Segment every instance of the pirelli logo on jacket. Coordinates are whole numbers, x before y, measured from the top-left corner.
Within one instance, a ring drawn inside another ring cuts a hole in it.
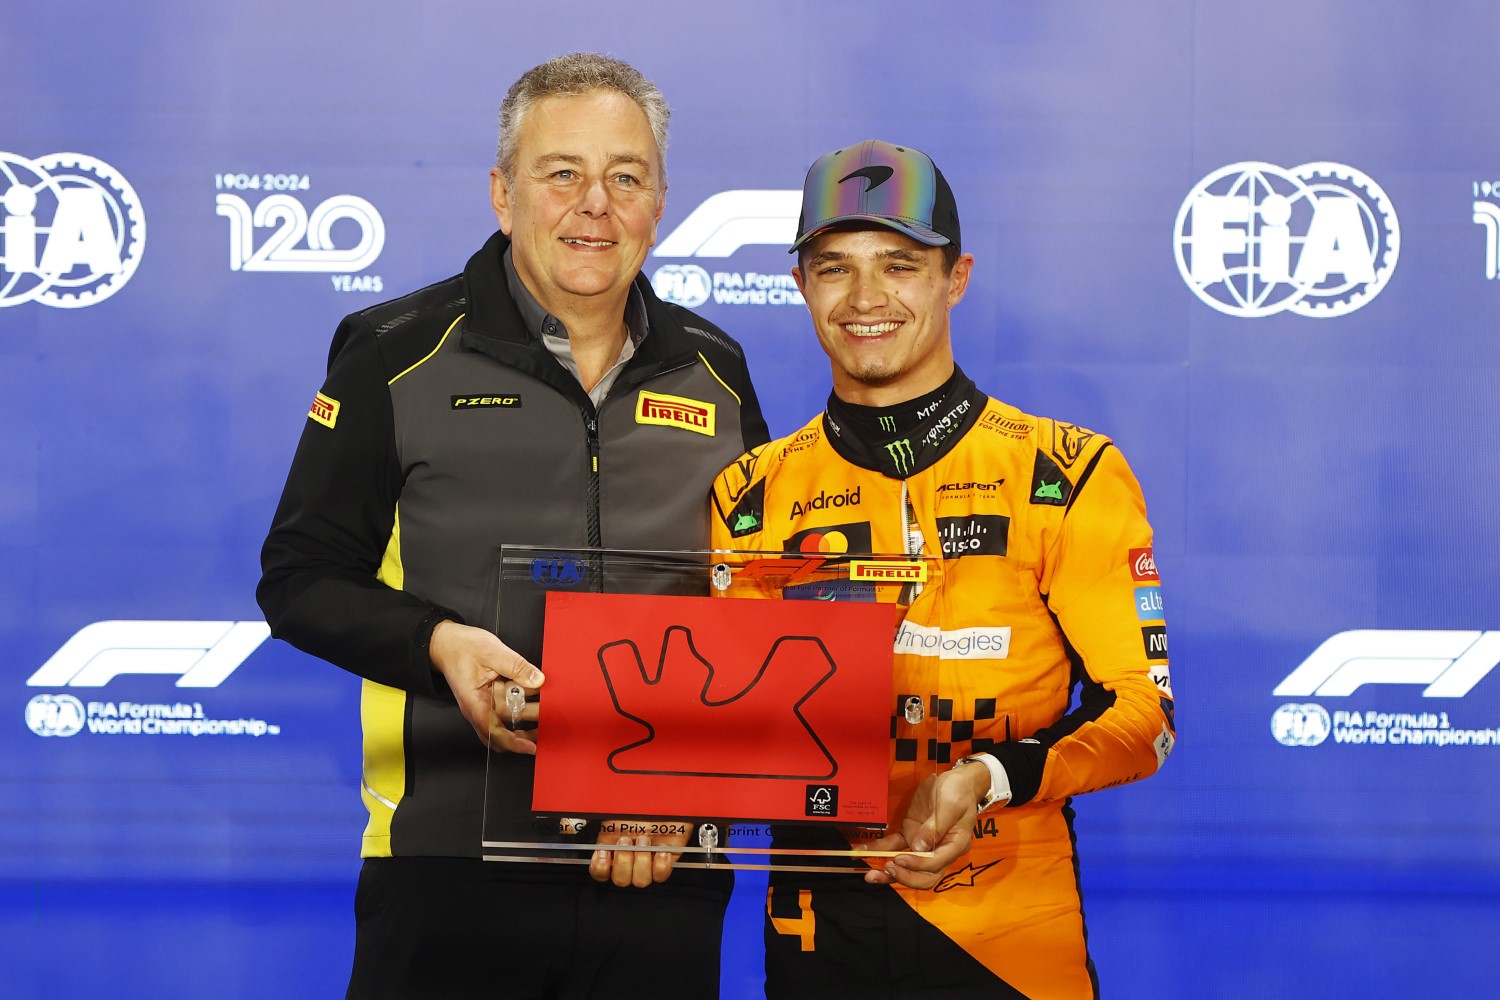
[[[673,427],[712,437],[715,433],[715,418],[716,404],[643,390],[639,393],[636,410],[636,423]]]
[[[318,391],[315,397],[308,415],[313,420],[330,428],[334,428],[340,407],[340,402]]]

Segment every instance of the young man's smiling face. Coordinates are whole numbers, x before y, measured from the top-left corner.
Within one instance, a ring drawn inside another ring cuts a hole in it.
[[[950,272],[945,269],[942,248],[928,246],[890,228],[833,230],[815,237],[800,250],[801,264],[792,271],[811,314],[819,341],[831,360],[835,394],[846,401],[871,406],[890,405],[920,396],[939,387],[953,373],[948,311],[963,298],[972,266],[972,256],[961,255]]]

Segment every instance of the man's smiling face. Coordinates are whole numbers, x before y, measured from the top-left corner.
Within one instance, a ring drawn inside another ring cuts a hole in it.
[[[645,114],[633,100],[615,91],[601,90],[575,96],[550,96],[530,107],[520,126],[511,180],[497,169],[491,171],[491,199],[501,230],[512,238],[512,258],[521,279],[543,307],[552,313],[581,305],[576,299],[625,294],[654,242],[665,202],[660,154]]]
[[[940,386],[954,370],[949,328],[949,310],[964,296],[973,257],[961,255],[951,271],[945,270],[942,248],[928,246],[891,229],[833,230],[815,237],[801,249],[802,264],[793,271],[810,311],[821,345],[833,363],[834,390],[842,400],[867,405],[887,405],[917,397]]]

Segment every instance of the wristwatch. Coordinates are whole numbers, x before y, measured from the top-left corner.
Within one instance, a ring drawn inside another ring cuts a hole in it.
[[[986,793],[979,801],[977,807],[980,813],[997,804],[1002,805],[1010,801],[1012,795],[1007,774],[997,758],[991,754],[981,753],[962,757],[953,764],[955,768],[966,763],[980,763],[987,769],[990,775],[990,785]]]

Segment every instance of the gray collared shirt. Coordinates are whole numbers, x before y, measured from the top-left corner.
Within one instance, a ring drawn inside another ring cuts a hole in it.
[[[511,248],[507,247],[502,261],[510,294],[517,306],[527,331],[541,342],[582,385],[578,366],[572,352],[567,330],[561,320],[547,313],[521,280],[513,264]],[[601,405],[618,376],[650,331],[643,295],[639,289],[632,283],[624,315],[628,333],[618,358],[588,393],[595,406]]]

